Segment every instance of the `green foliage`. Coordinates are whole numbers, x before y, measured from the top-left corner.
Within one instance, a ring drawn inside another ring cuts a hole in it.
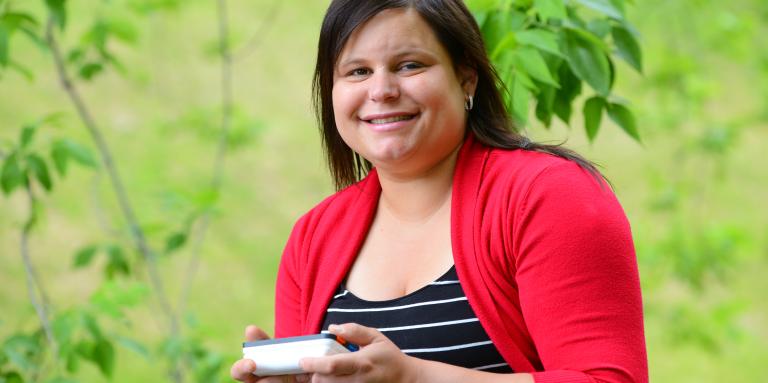
[[[72,140],[66,139],[54,139],[49,152],[50,158],[41,150],[40,145],[36,145],[35,139],[38,135],[38,130],[44,126],[50,126],[58,120],[59,114],[51,114],[33,123],[24,125],[20,132],[18,142],[8,145],[9,154],[2,161],[2,167],[0,167],[0,185],[4,194],[9,195],[20,187],[30,187],[30,182],[33,181],[43,187],[46,191],[50,192],[54,186],[52,173],[49,169],[49,161],[54,164],[61,177],[66,175],[66,162],[71,158],[84,166],[95,167],[96,163],[90,149]]]
[[[616,73],[612,54],[624,60],[638,72],[642,71],[642,52],[633,26],[627,21],[624,8],[626,0],[581,0],[568,2],[561,0],[499,1],[467,1],[468,5],[473,11],[484,35],[488,50],[502,80],[507,85],[507,105],[521,129],[527,124],[531,100],[536,102],[535,117],[548,128],[554,115],[569,125],[574,103],[582,90],[582,81],[597,93],[583,109],[591,112],[585,124],[588,139],[593,142],[600,127],[602,113],[606,112],[632,139],[640,140],[633,112],[625,105],[607,101],[617,98],[612,92]]]

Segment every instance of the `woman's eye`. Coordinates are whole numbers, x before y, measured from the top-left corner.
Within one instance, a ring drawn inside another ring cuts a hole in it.
[[[349,72],[348,73],[349,76],[363,76],[369,74],[369,72],[367,69],[363,68],[358,68],[354,69]]]
[[[414,62],[405,62],[407,63],[403,63],[400,67],[401,70],[412,70],[421,68],[422,66],[421,64]]]

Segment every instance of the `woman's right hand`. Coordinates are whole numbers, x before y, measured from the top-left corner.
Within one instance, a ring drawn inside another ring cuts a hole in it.
[[[256,363],[249,359],[241,359],[233,364],[231,371],[232,378],[238,381],[248,383],[286,383],[305,382],[309,381],[309,375],[274,376],[264,377],[259,377],[253,374],[256,369]],[[270,337],[261,329],[253,325],[248,325],[245,330],[245,338],[247,342],[270,339]]]

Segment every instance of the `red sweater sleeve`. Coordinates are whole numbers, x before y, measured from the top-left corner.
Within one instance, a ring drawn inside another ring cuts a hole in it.
[[[275,309],[275,337],[279,338],[300,335],[302,326],[302,303],[300,276],[300,260],[302,240],[305,235],[308,218],[305,214],[295,225],[283,252],[279,266],[276,284]]]
[[[544,368],[543,372],[533,373],[536,383],[564,382],[647,382],[648,377],[642,314],[642,305],[636,259],[628,222],[622,209],[609,187],[573,163],[565,161],[545,168],[531,184],[523,200],[523,207],[514,212],[516,225],[513,231],[516,259],[516,278],[519,289],[521,310]]]

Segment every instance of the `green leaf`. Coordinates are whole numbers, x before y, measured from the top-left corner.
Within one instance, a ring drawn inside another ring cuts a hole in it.
[[[22,129],[20,137],[20,143],[22,148],[27,148],[32,141],[37,128],[40,125],[36,124],[31,124],[29,125],[25,125]]]
[[[53,145],[51,149],[51,157],[53,161],[54,165],[56,169],[62,177],[66,175],[67,166],[68,160],[68,151],[64,148],[57,145]]]
[[[66,157],[71,158],[82,165],[93,168],[97,167],[97,163],[93,154],[90,149],[74,141],[67,139],[58,139],[54,144],[54,151],[58,150],[66,152]]]
[[[165,254],[169,254],[177,250],[183,246],[186,242],[188,237],[186,232],[178,232],[172,234],[166,238]]]
[[[624,13],[622,8],[614,2],[610,0],[577,0],[577,2],[584,6],[585,6],[612,18],[620,20],[624,18]]]
[[[563,28],[564,38],[564,52],[574,74],[587,83],[601,95],[607,97],[610,92],[611,74],[609,61],[603,48],[603,42],[598,39],[589,33],[577,29]]]
[[[90,80],[96,75],[102,72],[104,68],[101,63],[95,63],[91,62],[93,63],[88,63],[82,66],[79,71],[79,76],[86,80]]]
[[[19,186],[25,183],[25,176],[19,160],[18,152],[14,151],[5,159],[1,170],[2,174],[0,176],[0,185],[3,191],[6,195],[10,195],[11,192]]]
[[[48,191],[52,190],[53,185],[48,168],[44,160],[39,156],[35,154],[32,154],[27,157],[27,161],[29,165],[30,170],[41,185]]]
[[[120,246],[112,245],[107,248],[108,257],[108,261],[105,269],[105,273],[109,279],[113,278],[116,274],[130,275],[130,266],[123,250]]]
[[[545,21],[551,19],[559,19],[561,20],[567,18],[565,3],[561,0],[534,0],[533,7]]]
[[[66,25],[67,19],[66,7],[65,6],[66,0],[45,0],[46,5],[55,23],[59,26],[60,30],[64,29]]]
[[[82,268],[88,266],[91,262],[97,253],[99,248],[98,245],[90,245],[80,249],[75,255],[73,265],[76,268]]]
[[[103,338],[103,334],[99,325],[96,319],[93,315],[83,312],[81,318],[85,327],[91,335],[95,339]]]
[[[584,125],[586,130],[587,136],[590,142],[593,142],[599,130],[602,114],[605,107],[605,99],[599,96],[594,96],[586,101],[583,108],[583,113],[585,121]]]
[[[531,46],[558,56],[562,57],[562,53],[558,44],[558,38],[556,33],[543,29],[530,29],[518,32],[517,32],[515,36],[518,43],[525,45]]]
[[[517,43],[516,37],[514,32],[508,32],[496,45],[493,50],[490,56],[491,60],[496,61],[502,53],[507,53],[512,50],[513,50]]]
[[[555,87],[559,87],[559,84],[555,81],[539,51],[533,48],[521,48],[514,52],[513,61],[516,68],[523,71],[532,77],[544,83]]]
[[[547,86],[543,86],[537,97],[537,100],[535,113],[537,118],[545,127],[549,128],[551,125],[556,88]]]
[[[4,24],[0,22],[0,67],[4,67],[8,65],[10,58],[9,54],[10,36],[11,33]]]
[[[530,91],[525,86],[519,73],[516,73],[512,86],[512,108],[515,119],[519,122],[521,126],[527,125],[530,96]]]
[[[590,21],[587,25],[587,30],[593,34],[601,39],[605,38],[611,31],[611,22],[607,19],[595,19]]]
[[[558,70],[558,78],[561,85],[561,88],[557,90],[553,104],[553,111],[566,125],[570,125],[570,118],[572,114],[572,107],[574,100],[580,95],[582,88],[582,82],[572,71],[570,67],[567,63],[563,63]]]
[[[607,109],[609,117],[629,135],[637,141],[642,142],[638,131],[635,118],[631,110],[624,105],[619,103],[609,103]]]
[[[617,55],[623,59],[635,69],[642,74],[642,52],[639,44],[634,34],[626,28],[620,25],[614,25],[612,29],[612,37],[617,49]]]

